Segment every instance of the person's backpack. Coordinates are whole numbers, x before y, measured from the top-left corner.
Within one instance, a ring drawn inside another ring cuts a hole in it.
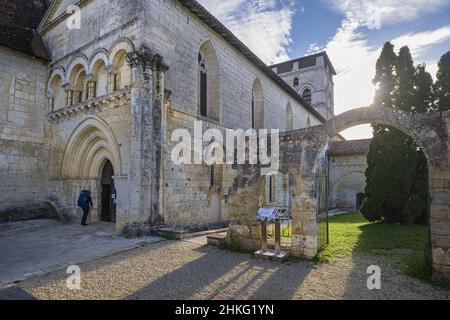
[[[82,191],[79,196],[79,198],[77,204],[80,207],[84,207],[86,203],[86,196],[84,192],[85,191]]]

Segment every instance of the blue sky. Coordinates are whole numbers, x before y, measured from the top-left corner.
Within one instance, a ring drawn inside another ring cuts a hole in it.
[[[268,64],[275,63],[323,50],[327,51],[338,73],[335,79],[336,114],[355,108],[365,106],[372,102],[374,90],[371,81],[373,77],[375,63],[384,42],[392,41],[398,51],[402,45],[409,45],[416,63],[426,63],[429,72],[434,76],[437,70],[437,62],[442,54],[450,49],[450,0],[314,0],[200,0],[200,2],[217,17],[261,58]],[[347,130],[344,134],[347,138],[364,138],[371,135],[370,127],[364,126]]]

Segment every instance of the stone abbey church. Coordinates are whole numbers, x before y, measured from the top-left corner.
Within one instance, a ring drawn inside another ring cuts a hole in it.
[[[278,129],[284,131],[318,125],[334,117],[333,86],[334,68],[325,52],[268,67],[215,18],[194,0],[1,0],[0,29],[0,220],[7,221],[52,214],[64,217],[79,215],[76,203],[81,189],[91,189],[94,201],[93,220],[115,222],[119,232],[127,224],[141,223],[162,224],[179,227],[217,225],[228,221],[227,199],[237,173],[231,166],[175,165],[171,160],[172,132],[181,127],[193,131],[195,121],[203,121],[203,129]],[[280,174],[266,178],[266,195],[261,200],[261,205],[288,205],[287,177]],[[333,161],[341,155],[363,154],[368,151],[366,147],[334,146]],[[364,163],[359,170],[359,186],[341,206],[353,207],[354,196],[363,191]],[[69,28],[67,22],[79,13],[81,29]],[[79,12],[66,11],[72,5],[77,5]]]

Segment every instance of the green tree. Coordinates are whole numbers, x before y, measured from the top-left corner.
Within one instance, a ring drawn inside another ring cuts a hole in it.
[[[374,100],[374,104],[381,107],[394,107],[394,98],[392,94],[395,88],[395,71],[398,59],[398,58],[394,51],[394,46],[388,41],[384,46],[381,53],[380,57],[376,64],[376,74],[373,83],[377,88]]]
[[[417,66],[414,77],[414,90],[413,94],[414,100],[414,109],[411,111],[418,113],[424,113],[433,111],[435,109],[434,102],[433,85],[433,81],[432,77],[426,70],[426,65],[422,64]]]
[[[435,87],[436,103],[439,111],[445,111],[450,110],[450,51],[443,55],[438,63],[437,81],[436,82]]]
[[[414,106],[414,100],[413,96],[415,75],[416,69],[409,49],[406,45],[400,49],[398,57],[398,62],[396,66],[395,83],[396,85],[394,89],[393,94],[395,101],[395,107],[398,109],[409,112],[413,110]]]
[[[398,129],[374,124],[374,137],[371,142],[368,158],[368,167],[366,173],[366,198],[361,209],[364,216],[370,221],[384,221],[390,223],[417,223],[423,221],[426,216],[427,189],[426,171],[426,160],[413,139]],[[394,47],[388,42],[384,47],[376,65],[376,74],[374,80],[377,89],[374,102],[376,106],[399,109],[408,112],[422,112],[425,102],[418,102],[422,95],[428,94],[431,87],[427,85],[425,67],[415,68],[409,47],[402,47],[397,57],[394,51]]]

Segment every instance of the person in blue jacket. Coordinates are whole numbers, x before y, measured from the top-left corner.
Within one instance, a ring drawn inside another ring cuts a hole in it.
[[[86,221],[91,209],[93,206],[91,194],[92,193],[88,190],[82,190],[79,197],[78,202],[78,206],[82,208],[83,212],[82,223],[81,221],[82,226],[87,226],[87,225]]]

